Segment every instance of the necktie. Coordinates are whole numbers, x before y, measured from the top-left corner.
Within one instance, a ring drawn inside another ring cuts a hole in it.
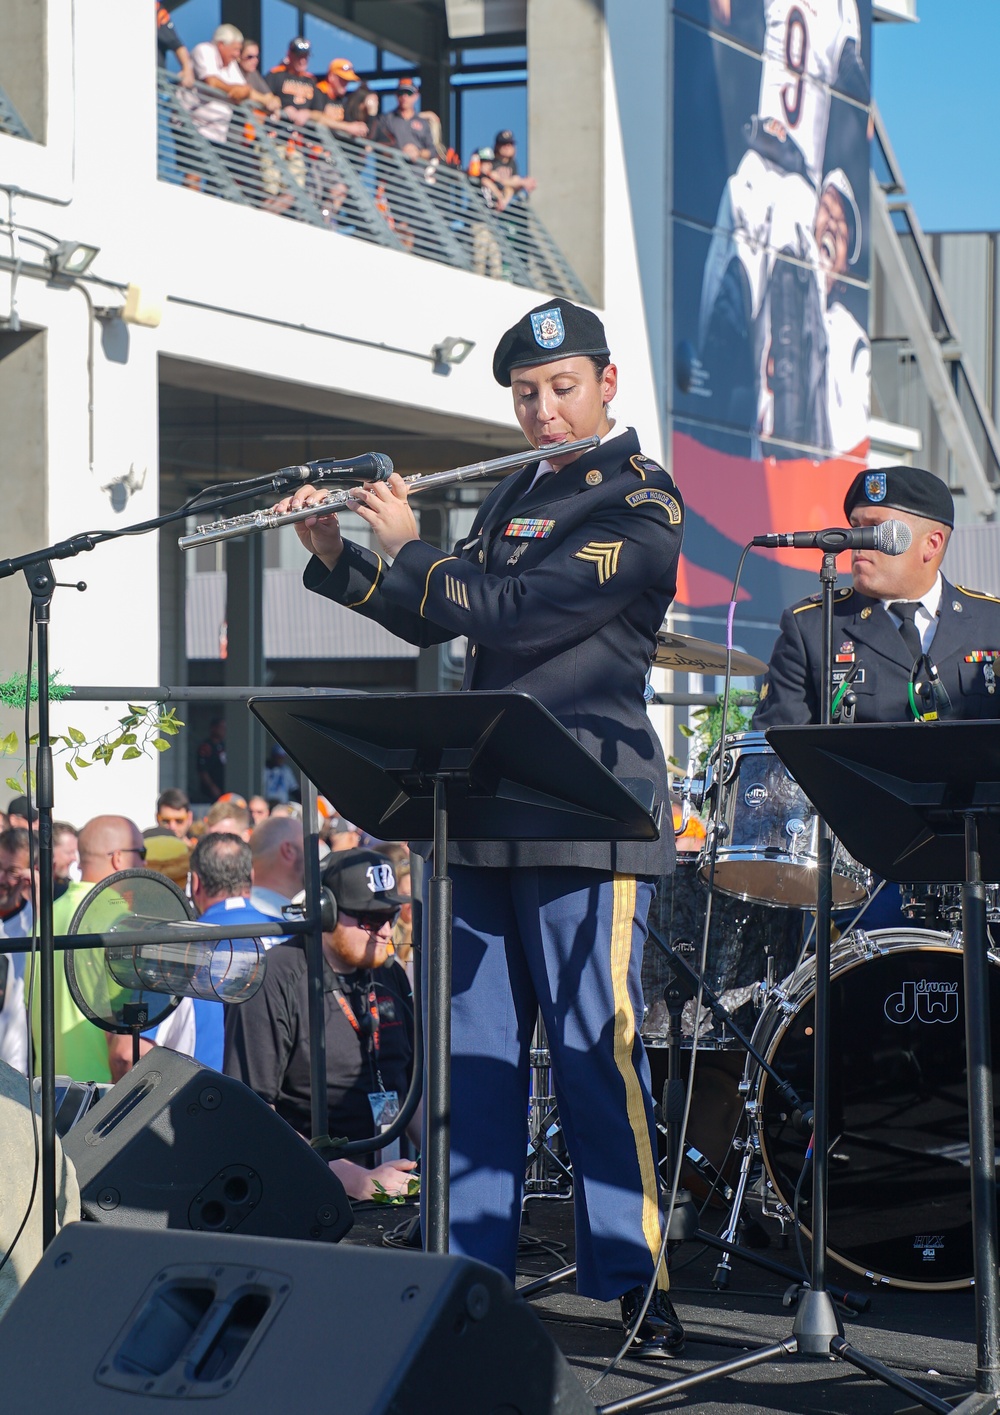
[[[900,618],[902,622],[899,627],[899,632],[907,649],[911,654],[914,661],[922,655],[923,651],[920,635],[915,624],[915,615],[920,602],[897,601],[890,604],[889,609]]]

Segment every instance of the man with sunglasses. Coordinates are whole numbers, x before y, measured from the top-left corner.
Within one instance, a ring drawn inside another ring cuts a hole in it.
[[[392,862],[376,851],[356,849],[335,854],[323,868],[322,885],[333,901],[331,927],[323,933],[328,1105],[328,1133],[358,1140],[378,1134],[398,1112],[408,1088],[413,1059],[412,995],[404,969],[392,959],[392,929],[407,898],[397,893]],[[299,937],[270,949],[264,983],[251,1000],[227,1010],[224,1070],[247,1084],[308,1140],[311,1135],[307,967],[304,941]],[[370,1169],[339,1159],[332,1166],[351,1198],[371,1198],[376,1181],[390,1193],[405,1193],[412,1161],[395,1161]]]

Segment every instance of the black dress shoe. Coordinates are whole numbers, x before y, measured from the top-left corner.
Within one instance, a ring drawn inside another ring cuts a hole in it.
[[[642,1322],[633,1334],[628,1354],[644,1358],[664,1359],[675,1356],[683,1350],[685,1342],[684,1329],[665,1291],[656,1289]],[[632,1289],[620,1298],[623,1324],[626,1334],[632,1329],[645,1297],[646,1288],[641,1285]]]

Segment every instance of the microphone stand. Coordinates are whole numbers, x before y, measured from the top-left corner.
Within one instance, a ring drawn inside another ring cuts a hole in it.
[[[810,1287],[802,1293],[792,1328],[799,1354],[829,1357],[833,1341],[843,1338],[843,1326],[827,1287],[826,1264],[828,1201],[829,1102],[829,1044],[832,887],[832,834],[826,820],[818,814],[817,899],[815,941],[814,1102],[813,1129],[813,1218]],[[836,552],[825,551],[820,572],[822,599],[822,639],[820,697],[820,723],[830,724],[832,701],[833,631],[834,594],[837,581]]]
[[[57,585],[51,562],[73,558],[106,542],[155,530],[189,516],[193,508],[185,508],[117,530],[83,533],[41,549],[0,561],[0,581],[23,571],[30,592],[36,627],[38,694],[37,704],[36,803],[38,814],[38,860],[39,882],[37,925],[39,958],[41,1119],[40,1174],[43,1248],[55,1238],[57,1217],[56,1172],[55,1037],[54,1002],[55,953],[52,911],[54,880],[52,833],[54,801],[53,758],[50,742],[49,641],[52,596]],[[238,493],[226,493],[199,503],[198,510],[214,510],[269,489],[279,491],[283,488],[277,474],[252,480]],[[65,587],[87,589],[84,581]]]

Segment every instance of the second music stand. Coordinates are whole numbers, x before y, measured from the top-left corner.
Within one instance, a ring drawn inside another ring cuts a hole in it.
[[[780,727],[767,732],[768,741],[848,851],[890,881],[962,883],[963,959],[977,1354],[975,1392],[954,1409],[965,1414],[1000,1411],[1000,1285],[992,1059],[991,1054],[986,900],[983,880],[1000,881],[1000,726],[995,722],[856,724],[849,730],[834,726]],[[814,1163],[825,1166],[826,1156],[817,1152]]]

